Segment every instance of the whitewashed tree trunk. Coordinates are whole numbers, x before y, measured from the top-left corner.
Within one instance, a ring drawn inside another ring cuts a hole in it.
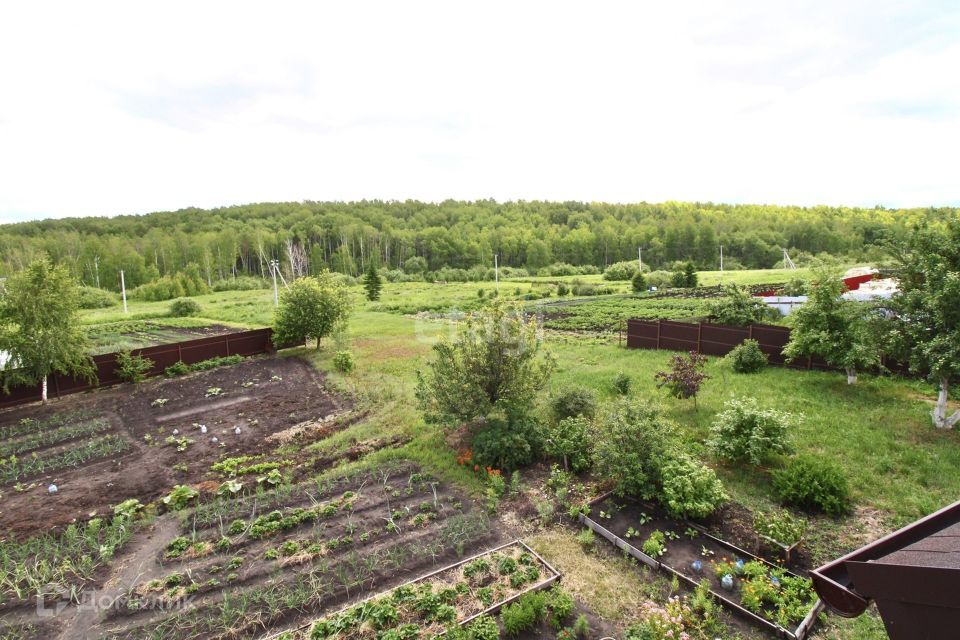
[[[851,367],[846,369],[847,377],[847,381],[848,385],[852,385],[857,383],[857,374],[855,369]]]
[[[46,403],[48,399],[48,379],[45,375],[42,380],[41,390],[41,394],[42,402]]]
[[[940,383],[937,403],[932,414],[934,425],[939,429],[952,429],[957,422],[960,421],[960,409],[947,418],[946,414],[948,397],[949,383],[948,378],[941,378]]]

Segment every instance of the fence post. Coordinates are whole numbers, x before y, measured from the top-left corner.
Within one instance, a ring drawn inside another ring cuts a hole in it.
[[[659,318],[657,321],[657,349],[661,349],[661,321]]]
[[[230,357],[230,334],[226,334],[228,335],[225,337],[226,351],[226,355]]]
[[[52,374],[49,376],[53,379],[55,394],[58,399],[61,397],[60,394],[58,380],[56,374]]]
[[[753,333],[754,325],[752,322],[749,326],[748,340],[753,338]]]
[[[183,361],[182,354],[182,343],[177,342],[177,345],[178,361],[182,362]]]
[[[697,349],[697,353],[702,353],[702,331],[703,323],[702,321],[698,323],[698,332]]]

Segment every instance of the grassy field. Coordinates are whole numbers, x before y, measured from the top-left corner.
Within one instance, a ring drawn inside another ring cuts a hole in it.
[[[670,398],[655,387],[654,373],[669,366],[670,352],[627,350],[617,345],[616,338],[591,331],[626,317],[695,314],[705,308],[703,299],[649,299],[615,295],[577,300],[566,298],[560,307],[555,297],[525,304],[546,313],[546,326],[565,330],[545,332],[547,346],[557,357],[558,367],[541,402],[565,388],[584,387],[595,389],[603,402],[614,398],[613,379],[621,371],[632,377],[632,395],[657,402],[679,424],[690,451],[716,468],[734,500],[751,510],[775,507],[768,469],[723,465],[710,457],[704,445],[713,418],[730,397],[752,396],[761,403],[802,417],[792,436],[793,449],[839,463],[844,469],[854,491],[855,511],[846,518],[815,517],[808,543],[816,563],[830,559],[955,500],[960,493],[960,434],[933,429],[928,418],[934,390],[920,381],[862,375],[858,386],[847,386],[842,374],[771,367],[756,375],[734,374],[720,359],[709,359],[707,380],[697,404]],[[484,488],[477,476],[456,464],[456,454],[443,431],[424,423],[413,399],[415,372],[426,364],[437,337],[455,328],[441,312],[477,309],[495,288],[492,283],[386,284],[380,302],[366,302],[359,287],[350,288],[356,305],[346,338],[335,347],[352,349],[357,369],[345,376],[332,367],[332,345],[284,352],[303,356],[328,375],[330,383],[355,397],[355,407],[362,418],[330,437],[311,445],[313,453],[336,455],[363,441],[400,435],[409,441],[402,446],[382,449],[357,462],[340,467],[337,472],[409,458],[472,496],[479,496]],[[105,341],[125,339],[119,322],[146,321],[185,327],[216,323],[240,327],[269,326],[273,314],[272,291],[220,292],[197,298],[203,309],[198,318],[165,319],[167,303],[131,303],[127,316],[114,309],[85,312],[83,321]],[[609,585],[578,570],[582,598],[595,610],[609,611],[612,618],[626,623],[632,614],[613,603]],[[883,631],[874,617],[849,621],[831,620],[815,637],[845,640],[883,638]],[[537,549],[570,565],[572,533],[557,530],[532,538]],[[521,301],[530,293],[546,289],[542,279],[500,283],[500,296]],[[789,276],[810,277],[807,271],[733,272],[742,284],[787,280]],[[625,569],[591,557],[584,559],[584,567],[598,563],[613,572]],[[701,273],[703,284],[716,284],[725,274]],[[598,275],[578,278],[600,283]],[[561,308],[566,316],[550,314]]]

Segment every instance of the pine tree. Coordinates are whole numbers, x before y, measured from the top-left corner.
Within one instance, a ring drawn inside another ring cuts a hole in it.
[[[698,277],[694,263],[692,261],[688,261],[684,267],[684,274],[685,286],[689,288],[694,288],[698,286]]]
[[[632,286],[632,290],[636,293],[641,293],[645,291],[647,287],[645,278],[640,270],[637,270],[634,275],[631,282]]]
[[[373,261],[371,261],[363,280],[364,286],[366,290],[366,296],[369,301],[374,301],[379,300],[382,287],[382,280]]]

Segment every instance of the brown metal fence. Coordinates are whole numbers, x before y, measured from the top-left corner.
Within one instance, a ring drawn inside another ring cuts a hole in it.
[[[166,368],[179,361],[190,364],[213,358],[234,355],[248,356],[273,352],[272,329],[266,328],[220,335],[132,350],[132,354],[148,358],[155,363],[147,375],[154,376],[162,374]],[[58,397],[88,390],[96,386],[105,386],[122,382],[116,372],[118,352],[93,356],[99,385],[69,376],[55,375],[49,379],[48,392],[49,397]],[[9,394],[0,393],[0,408],[41,400],[41,385],[26,387],[14,387]]]
[[[630,319],[627,323],[627,348],[662,349],[681,351],[695,351],[706,355],[724,356],[747,339],[755,339],[771,363],[795,368],[832,370],[836,369],[817,357],[810,357],[787,364],[781,350],[789,342],[791,330],[787,327],[761,324],[754,324],[744,327],[699,322],[694,323],[665,320],[654,320]],[[884,358],[881,364],[889,370],[900,373],[906,373],[907,369],[902,363]]]

